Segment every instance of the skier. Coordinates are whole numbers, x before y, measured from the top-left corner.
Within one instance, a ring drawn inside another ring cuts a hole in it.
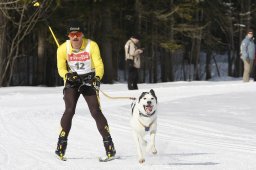
[[[100,108],[100,104],[98,100],[98,90],[100,85],[100,81],[103,76],[104,72],[104,66],[100,54],[99,48],[96,42],[93,41],[84,37],[84,31],[82,26],[80,22],[75,20],[71,20],[69,24],[67,30],[69,40],[60,45],[57,51],[57,63],[58,71],[59,75],[63,78],[64,82],[64,88],[63,92],[64,94],[65,110],[60,122],[61,126],[61,130],[58,139],[57,148],[55,152],[61,160],[67,159],[64,157],[67,146],[67,142],[69,133],[71,128],[72,120],[75,113],[76,106],[80,93],[83,96],[89,108],[91,115],[96,122],[97,127],[99,132],[103,139],[104,146],[106,151],[107,158],[115,157],[116,151],[109,130],[108,123]]]

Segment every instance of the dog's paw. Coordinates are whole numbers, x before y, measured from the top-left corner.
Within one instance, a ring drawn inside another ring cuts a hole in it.
[[[157,151],[155,147],[153,146],[149,147],[149,150],[148,151],[155,155],[156,153],[157,155]]]
[[[153,149],[152,152],[152,154],[156,155],[157,154],[157,150],[155,149]]]
[[[140,159],[139,160],[140,165],[141,164],[145,162],[145,160],[146,159],[142,158]]]
[[[157,151],[154,145],[150,144],[151,145],[147,146],[147,150],[145,150],[149,153],[151,153],[155,155],[156,153],[157,155]]]

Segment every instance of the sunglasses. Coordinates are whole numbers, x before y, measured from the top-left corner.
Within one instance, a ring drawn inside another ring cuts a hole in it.
[[[77,37],[81,37],[83,33],[81,32],[71,32],[67,35],[72,38],[76,36]]]

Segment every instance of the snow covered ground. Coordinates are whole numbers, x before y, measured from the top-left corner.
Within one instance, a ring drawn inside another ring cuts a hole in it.
[[[142,91],[147,91],[153,88],[159,100],[158,113],[158,130],[156,138],[157,155],[147,154],[146,161],[142,166],[138,162],[135,147],[129,123],[131,109],[130,108],[131,101],[123,99],[113,100],[107,98],[101,94],[101,102],[103,111],[108,120],[117,152],[121,159],[105,163],[98,162],[97,156],[105,155],[101,137],[97,131],[95,123],[89,113],[82,96],[79,100],[76,114],[73,120],[73,125],[70,133],[66,155],[68,159],[66,162],[58,160],[54,153],[60,128],[59,122],[63,112],[64,106],[62,91],[63,87],[16,87],[0,88],[0,170],[11,170],[22,169],[29,170],[36,169],[55,170],[59,169],[74,170],[135,170],[139,169],[148,170],[163,170],[167,169],[176,170],[256,170],[256,86],[255,82],[244,83],[240,80],[233,81],[193,82],[181,82],[150,84],[139,84],[140,91],[128,91],[125,84],[102,85],[101,89],[110,96],[133,96],[138,97]]]

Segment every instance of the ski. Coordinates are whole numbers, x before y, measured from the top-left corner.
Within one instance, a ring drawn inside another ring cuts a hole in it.
[[[62,157],[56,154],[56,156],[59,160],[63,161],[67,161],[67,158],[63,156]]]
[[[102,162],[106,162],[111,161],[116,159],[120,159],[120,156],[115,156],[109,157],[105,156],[103,157],[99,157],[99,161]]]
[[[111,156],[113,157],[101,156],[103,157],[98,157],[99,162],[106,162],[111,161],[116,159],[120,159],[122,157],[118,156]],[[56,155],[57,158],[62,161],[67,161],[67,158],[63,156],[62,157],[58,155]]]

